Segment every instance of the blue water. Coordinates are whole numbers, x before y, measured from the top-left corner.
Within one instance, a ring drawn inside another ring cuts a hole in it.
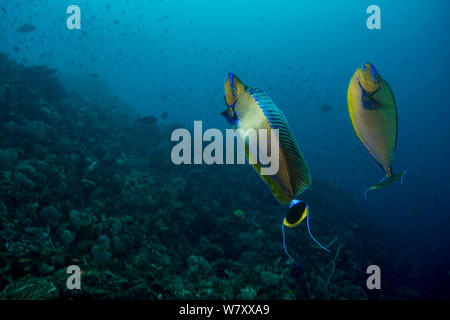
[[[220,113],[224,110],[223,82],[227,72],[233,72],[247,84],[263,87],[285,114],[311,171],[312,179],[324,181],[343,190],[354,203],[367,209],[371,220],[384,230],[384,236],[378,240],[386,250],[402,255],[405,280],[411,270],[420,275],[414,285],[433,297],[449,297],[450,277],[450,225],[448,185],[450,181],[448,120],[450,116],[448,98],[450,66],[448,59],[450,55],[449,19],[450,1],[418,1],[333,1],[265,1],[211,1],[207,0],[177,1],[158,0],[110,1],[23,0],[2,2],[0,13],[0,51],[25,65],[44,64],[57,68],[63,81],[76,90],[93,91],[106,87],[140,114],[158,116],[165,111],[170,116],[161,123],[177,121],[190,128],[194,120],[202,120],[204,127],[229,128]],[[365,151],[355,135],[348,115],[346,97],[348,83],[356,68],[367,61],[372,62],[393,90],[397,102],[399,119],[398,146],[394,161],[394,171],[408,170],[403,186],[397,183],[369,193],[367,201],[363,200],[363,190],[383,177],[382,172]],[[66,7],[76,3],[81,9],[81,30],[67,30],[66,25]],[[376,3],[381,9],[381,30],[369,30],[366,26],[366,7]],[[26,22],[37,27],[34,32],[22,33],[17,31]],[[343,205],[338,199],[333,199],[337,208]],[[331,106],[328,112],[320,108],[324,105]]]

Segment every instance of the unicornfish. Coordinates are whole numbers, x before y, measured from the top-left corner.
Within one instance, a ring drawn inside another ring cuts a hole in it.
[[[257,160],[253,163],[249,161],[255,170],[268,186],[274,196],[282,205],[289,204],[289,209],[282,223],[283,237],[283,245],[287,255],[293,261],[285,247],[284,226],[292,228],[298,226],[303,219],[307,218],[308,230],[313,240],[323,249],[330,252],[325,248],[312,236],[309,226],[309,207],[307,203],[297,198],[311,185],[311,178],[308,166],[300,151],[295,138],[282,111],[278,108],[270,97],[260,88],[247,86],[234,74],[228,73],[224,85],[226,109],[222,114],[238,133],[244,145],[246,157],[249,160],[251,156]],[[257,143],[259,148],[264,148],[267,153],[278,149],[279,171],[270,175],[262,174],[263,165],[255,153],[249,146],[249,141],[243,133],[248,132],[249,129],[257,131],[265,128],[269,135],[275,134],[278,138],[275,143],[267,137],[266,144]]]
[[[370,63],[366,63],[357,69],[350,81],[347,96],[349,113],[353,126],[355,132],[368,153],[384,172],[385,177],[375,184],[366,189],[364,193],[365,198],[368,191],[378,189],[398,180],[402,182],[406,171],[397,174],[393,173],[392,164],[397,145],[398,125],[398,119],[396,102],[391,88],[387,82],[382,78],[374,66]]]

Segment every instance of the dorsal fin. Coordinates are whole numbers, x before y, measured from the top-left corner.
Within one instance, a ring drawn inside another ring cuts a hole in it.
[[[289,175],[291,179],[292,187],[294,191],[294,196],[297,196],[306,190],[312,184],[308,167],[299,149],[296,141],[290,129],[286,119],[281,110],[277,107],[269,96],[262,89],[254,87],[248,87],[247,91],[255,100],[267,118],[272,128],[279,130],[280,152],[282,152],[285,157],[288,164]]]

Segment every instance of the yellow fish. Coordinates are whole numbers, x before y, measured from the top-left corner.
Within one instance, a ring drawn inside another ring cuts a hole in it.
[[[293,227],[299,225],[302,220],[308,217],[308,204],[296,198],[309,188],[311,181],[309,169],[298,147],[296,140],[291,131],[284,115],[269,96],[260,88],[247,86],[234,74],[228,73],[224,85],[226,109],[222,114],[235,129],[243,142],[247,158],[258,174],[267,184],[275,197],[282,205],[290,203],[290,208],[283,221],[283,237],[284,235],[284,226]],[[249,143],[241,133],[246,132],[249,128],[258,132],[262,129],[267,130],[267,136],[275,135],[275,128],[278,132],[276,144],[268,137],[266,144],[258,144],[258,148],[265,148],[266,155],[275,150],[278,150],[279,160],[279,169],[277,173],[272,175],[265,175],[260,172],[264,166],[257,157],[257,155],[252,153]],[[250,160],[250,156],[257,160],[254,164]],[[318,245],[328,251],[328,249],[324,248],[311,236]],[[307,218],[309,231],[309,220]]]
[[[392,161],[397,147],[398,119],[396,103],[392,90],[389,85],[379,74],[375,68],[371,63],[367,63],[357,69],[350,81],[347,96],[349,114],[356,134],[367,151],[384,172],[386,176],[376,184],[366,189],[364,195],[366,198],[366,192],[372,190],[380,188],[393,182],[400,179],[403,183],[403,177],[406,173],[406,171],[399,174],[393,174]]]

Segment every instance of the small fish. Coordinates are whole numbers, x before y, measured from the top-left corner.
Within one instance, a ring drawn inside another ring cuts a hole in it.
[[[395,175],[392,168],[392,162],[397,146],[398,124],[398,119],[396,103],[392,90],[389,85],[379,74],[374,66],[370,62],[358,68],[350,81],[347,96],[349,114],[356,134],[369,154],[385,173],[385,177],[376,184],[366,189],[364,193],[365,198],[367,192],[373,190],[383,187],[397,180],[403,181],[403,176],[407,173],[405,171]]]
[[[163,119],[166,119],[168,116],[168,112],[167,111],[163,111],[161,115],[162,120]]]
[[[156,117],[152,116],[147,116],[143,117],[139,117],[137,121],[144,124],[149,125],[153,125],[157,123],[158,119]]]
[[[36,27],[34,25],[27,23],[25,23],[25,24],[21,26],[21,27],[17,29],[18,32],[23,33],[27,33],[32,32],[36,30]]]
[[[257,160],[255,164],[251,163],[254,169],[269,187],[275,197],[282,205],[290,203],[289,210],[283,221],[282,228],[284,245],[284,226],[293,227],[299,225],[302,220],[307,218],[309,232],[309,208],[307,203],[296,198],[309,188],[311,181],[309,169],[298,147],[296,140],[291,131],[285,116],[268,95],[260,88],[247,86],[234,74],[228,73],[224,85],[226,110],[221,113],[239,134],[249,129],[255,130],[266,129],[271,136],[276,128],[278,132],[278,146],[272,145],[269,137],[264,152],[277,148],[279,149],[279,171],[274,175],[262,175],[261,170],[263,166],[256,155],[251,156]],[[241,136],[247,158],[251,155],[248,140]],[[310,232],[313,240],[323,249],[328,250],[318,243]],[[293,260],[284,246],[287,255]],[[265,148],[258,143],[259,148]]]
[[[322,112],[326,112],[324,113],[330,112],[332,111],[332,107],[331,106],[327,104],[324,104],[320,106],[321,113]]]
[[[157,19],[159,21],[157,22],[161,22],[164,21],[168,19],[168,15],[166,15]]]

